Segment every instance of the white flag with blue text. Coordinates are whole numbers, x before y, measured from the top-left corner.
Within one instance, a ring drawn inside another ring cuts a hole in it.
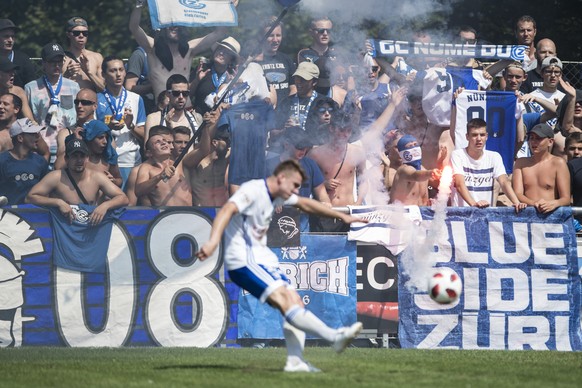
[[[239,23],[236,8],[231,0],[148,0],[150,16],[153,29],[157,29],[172,26],[199,27],[202,26],[235,26]]]

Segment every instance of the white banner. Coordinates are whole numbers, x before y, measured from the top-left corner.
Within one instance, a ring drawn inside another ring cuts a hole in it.
[[[238,18],[236,8],[231,0],[148,0],[150,16],[153,29],[157,29],[172,26],[198,27],[203,26],[234,26],[238,25]]]

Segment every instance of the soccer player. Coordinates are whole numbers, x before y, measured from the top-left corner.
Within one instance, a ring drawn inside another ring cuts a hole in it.
[[[289,285],[286,277],[279,268],[277,257],[266,245],[266,234],[275,208],[282,205],[292,205],[305,212],[339,218],[346,223],[365,221],[336,211],[312,199],[298,196],[299,189],[306,176],[297,161],[289,160],[279,164],[272,175],[265,179],[252,180],[244,183],[221,209],[214,220],[209,240],[204,244],[196,255],[201,260],[210,257],[219,245],[223,232],[225,236],[225,264],[231,279],[238,285],[248,291],[262,302],[266,302],[278,309],[285,318],[283,329],[287,347],[288,357],[284,370],[288,372],[316,372],[320,371],[303,359],[303,350],[306,332],[323,338],[332,344],[336,352],[342,352],[362,329],[362,324],[358,322],[350,326],[337,329],[330,328],[312,313],[305,309],[299,294]]]

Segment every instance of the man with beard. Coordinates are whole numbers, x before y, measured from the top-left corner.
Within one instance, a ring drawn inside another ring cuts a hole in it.
[[[189,93],[189,86],[188,81],[182,74],[173,74],[166,80],[166,88],[170,103],[167,108],[161,111],[154,112],[147,116],[145,126],[145,142],[149,137],[149,132],[152,127],[158,125],[162,125],[171,128],[175,128],[179,126],[190,128],[191,133],[195,133],[202,122],[202,118],[197,112],[186,110],[186,105]]]
[[[15,25],[10,19],[0,19],[0,58],[6,58],[16,66],[19,68],[17,73],[14,78],[14,84],[19,87],[23,88],[25,84],[33,80],[36,72],[34,65],[30,59],[29,56],[22,52],[14,49],[15,41],[15,34],[20,28]]]
[[[38,142],[41,139],[39,133],[42,128],[26,118],[15,121],[10,128],[10,135],[14,146],[11,150],[0,153],[0,195],[4,196],[8,198],[8,205],[14,205],[23,204],[28,191],[48,173],[48,164],[46,160],[35,152],[38,148]]]
[[[18,119],[22,117],[21,111],[23,102],[17,95],[10,93],[0,94],[0,152],[10,150],[13,148],[13,143],[9,131],[11,127]],[[38,140],[36,149],[34,150],[48,161],[50,157],[50,152],[48,146],[42,138]]]
[[[154,96],[158,96],[164,89],[166,81],[170,75],[177,73],[188,78],[190,73],[193,58],[208,49],[215,43],[226,36],[226,31],[225,27],[219,27],[213,32],[203,37],[187,41],[187,33],[185,28],[176,26],[164,28],[156,34],[154,38],[148,36],[140,26],[141,14],[144,1],[138,1],[130,16],[129,28],[135,40],[146,51],[149,68],[149,78],[152,85]],[[232,1],[236,5],[239,1]]]
[[[34,117],[30,108],[26,94],[22,87],[14,85],[17,73],[20,69],[20,67],[6,58],[0,57],[0,95],[8,93],[11,93],[19,97],[22,101],[22,111],[23,116],[28,118],[34,122]]]
[[[77,94],[74,102],[77,119],[75,124],[59,132],[57,136],[57,154],[54,166],[55,169],[60,169],[65,167],[65,146],[66,140],[71,134],[78,139],[83,139],[80,133],[83,129],[83,125],[94,119],[94,115],[97,105],[97,95],[92,89],[81,89]]]
[[[102,91],[105,85],[101,72],[101,67],[103,58],[100,53],[86,49],[89,33],[88,25],[85,19],[78,17],[74,17],[68,20],[66,27],[66,35],[69,42],[69,46],[63,67],[64,71],[64,76],[77,82],[81,88],[88,88],[97,91]]]
[[[116,146],[116,150],[119,157],[118,163],[124,185],[132,168],[141,163],[140,144],[144,137],[144,126],[146,117],[143,99],[137,94],[126,90],[123,85],[126,72],[122,59],[114,56],[108,56],[103,60],[102,71],[105,81],[105,90],[97,95],[98,106],[96,112],[96,118],[106,123],[111,130]]]
[[[283,36],[283,23],[279,22],[275,27],[263,45],[261,53],[254,58],[254,61],[260,64],[263,69],[266,78],[271,92],[276,94],[276,101],[272,97],[272,102],[274,106],[285,97],[295,93],[297,89],[291,80],[292,76],[296,69],[292,59],[286,54],[280,52],[279,49],[281,45]],[[264,22],[262,26],[261,35],[267,32],[275,20],[275,17],[271,17]]]
[[[86,168],[88,160],[89,151],[83,140],[73,139],[67,143],[65,156],[67,168],[50,172],[37,184],[32,188],[26,198],[26,202],[39,206],[57,208],[64,218],[73,221],[74,215],[72,205],[85,203],[89,205],[97,205],[89,217],[89,222],[93,225],[99,224],[105,216],[108,210],[116,209],[127,205],[128,200],[125,194],[102,172]],[[108,199],[98,204],[97,201],[101,198],[103,193]],[[76,184],[79,190],[74,187],[73,180]]]

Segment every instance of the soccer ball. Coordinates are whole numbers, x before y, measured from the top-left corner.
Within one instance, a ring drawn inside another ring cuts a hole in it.
[[[445,267],[439,267],[429,279],[428,290],[431,299],[441,304],[447,304],[455,302],[459,297],[462,291],[462,282],[458,274],[452,269]]]

